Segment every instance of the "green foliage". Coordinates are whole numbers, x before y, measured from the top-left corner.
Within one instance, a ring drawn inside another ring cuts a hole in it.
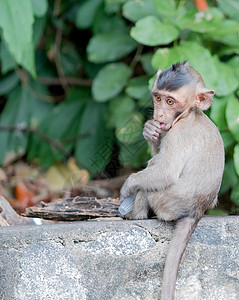
[[[128,165],[138,168],[143,167],[150,156],[149,148],[142,136],[143,123],[150,117],[149,110],[151,106],[149,87],[153,82],[157,68],[165,69],[173,63],[188,59],[190,64],[201,73],[207,87],[216,91],[215,99],[208,114],[218,127],[221,132],[226,152],[226,165],[220,194],[231,193],[231,200],[235,206],[239,206],[239,63],[239,2],[218,0],[207,10],[202,12],[197,10],[193,1],[166,0],[107,0],[61,1],[13,0],[0,2],[0,95],[1,99],[0,134],[1,147],[0,154],[0,163],[4,165],[21,156],[39,163],[46,168],[73,155],[81,167],[86,168],[93,174],[103,172],[115,153],[121,166]]]
[[[159,16],[159,14],[155,9],[155,7],[153,1],[149,0],[136,1],[134,0],[128,0],[123,6],[123,16],[127,19],[133,22],[135,22],[148,16]]]
[[[42,17],[47,13],[48,7],[48,1],[46,0],[40,0],[42,1],[35,0],[31,0],[33,12],[36,17]]]
[[[90,1],[86,1],[78,8],[76,18],[76,25],[79,29],[83,29],[88,28],[93,24],[95,16],[99,7],[102,2],[102,0],[88,0]]]
[[[27,0],[20,1],[16,0],[12,0],[11,2],[7,1],[0,1],[0,26],[2,29],[2,34],[4,39],[7,43],[9,49],[11,53],[14,57],[17,63],[21,65],[27,69],[33,75],[35,74],[34,59],[34,53],[32,36],[34,19],[33,14],[33,7],[31,1]]]
[[[239,143],[235,146],[234,150],[234,154],[233,155],[235,167],[238,177],[239,175]]]
[[[132,28],[131,32],[131,36],[138,42],[144,45],[150,46],[165,45],[166,45],[173,41],[177,38],[179,33],[178,29],[174,26],[169,24],[164,24],[160,22],[160,21],[157,17],[153,16],[148,16],[136,22],[135,27]]]
[[[239,102],[237,98],[233,95],[231,95],[228,99],[226,110],[226,115],[227,123],[231,132],[235,139],[235,140],[239,142],[239,119],[238,121],[239,116],[238,111],[239,113]]]
[[[99,102],[103,102],[111,99],[119,94],[122,90],[126,84],[131,74],[131,72],[130,68],[126,65],[122,63],[113,63],[115,64],[110,64],[103,67],[96,76],[94,82],[93,80],[92,89],[92,93],[94,97],[95,100]]]
[[[221,216],[225,216],[228,215],[227,211],[222,209],[217,209],[217,208],[215,209],[208,209],[206,213],[208,215],[213,215],[217,216],[215,215],[219,216],[217,215]]]
[[[101,63],[108,62],[120,59],[133,51],[137,47],[137,43],[129,36],[129,30],[124,21],[117,16],[107,17],[104,13],[98,17],[94,26],[95,35],[91,38],[87,47],[87,52],[88,58],[91,62],[96,63]]]

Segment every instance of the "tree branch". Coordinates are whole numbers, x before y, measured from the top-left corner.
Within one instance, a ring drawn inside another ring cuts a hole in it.
[[[68,85],[86,86],[89,86],[89,88],[92,84],[92,80],[88,79],[76,78],[69,77],[65,77],[64,80]],[[42,84],[47,85],[62,85],[61,79],[59,78],[41,77],[37,77],[37,81]]]
[[[140,59],[144,46],[141,44],[139,44],[136,52],[135,55],[130,64],[130,68],[133,70]]]
[[[53,139],[46,135],[42,132],[37,129],[30,127],[28,127],[24,124],[20,124],[16,125],[0,125],[0,130],[9,131],[23,132],[27,132],[31,133],[36,134],[43,140],[60,151],[66,158],[69,158],[70,157],[70,153],[67,152],[60,141],[56,140]],[[80,134],[74,137],[72,137],[65,140],[70,141],[68,140],[73,141],[74,139],[76,140],[79,138],[85,137],[89,135],[89,133],[83,133],[85,134]]]

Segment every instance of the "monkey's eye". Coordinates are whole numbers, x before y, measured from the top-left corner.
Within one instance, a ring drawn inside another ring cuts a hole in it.
[[[167,104],[171,106],[172,105],[175,103],[175,100],[171,98],[168,98],[166,101]]]
[[[159,95],[155,95],[155,100],[157,101],[161,101],[161,99]]]

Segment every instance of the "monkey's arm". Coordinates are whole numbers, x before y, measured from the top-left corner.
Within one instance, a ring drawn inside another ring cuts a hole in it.
[[[145,124],[144,126],[143,133],[144,138],[146,139],[150,146],[152,150],[153,154],[155,154],[159,152],[160,142],[161,144],[161,139],[164,134],[160,128],[159,125],[156,121],[152,120],[148,120]]]
[[[158,191],[163,190],[169,186],[175,184],[182,173],[184,167],[190,156],[191,147],[184,144],[185,140],[181,139],[181,135],[177,133],[175,134],[170,134],[170,137],[167,136],[164,140],[161,146],[160,152],[153,157],[149,162],[148,166],[143,170],[133,174],[127,179],[121,189],[121,199],[124,199],[130,195],[133,194],[139,190],[152,191]]]

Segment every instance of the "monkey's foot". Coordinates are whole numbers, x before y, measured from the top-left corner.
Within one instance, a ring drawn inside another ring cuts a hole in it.
[[[136,213],[132,212],[132,219],[139,220],[149,219],[148,218],[148,213],[144,211]]]

